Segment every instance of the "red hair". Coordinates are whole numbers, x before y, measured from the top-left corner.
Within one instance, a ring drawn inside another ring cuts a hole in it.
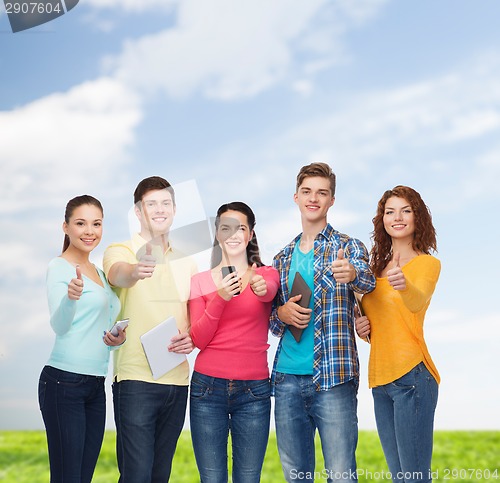
[[[429,209],[422,199],[419,193],[410,187],[398,185],[391,190],[386,191],[378,203],[376,216],[372,219],[374,227],[371,237],[373,244],[371,251],[370,263],[370,267],[376,276],[380,276],[383,270],[392,258],[392,239],[387,233],[384,227],[383,219],[387,200],[392,197],[404,198],[409,204],[414,214],[415,227],[414,238],[412,242],[412,247],[416,251],[428,254],[432,251],[437,251],[436,231],[433,225],[431,213]]]

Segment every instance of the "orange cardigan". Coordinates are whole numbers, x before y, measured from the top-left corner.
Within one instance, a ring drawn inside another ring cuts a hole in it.
[[[403,291],[397,291],[392,288],[386,278],[377,278],[375,291],[365,295],[362,300],[363,308],[371,324],[371,331],[370,338],[371,346],[369,362],[369,388],[387,384],[394,381],[404,375],[422,361],[439,384],[440,376],[429,354],[424,338],[423,328],[424,318],[437,282],[439,277],[441,265],[439,260],[430,255],[420,255],[411,260],[401,268],[406,278],[407,288]]]

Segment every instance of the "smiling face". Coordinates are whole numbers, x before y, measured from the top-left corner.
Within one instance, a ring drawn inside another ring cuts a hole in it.
[[[69,238],[70,246],[80,251],[90,253],[99,243],[102,237],[102,223],[103,215],[101,210],[96,206],[88,204],[83,204],[74,209],[68,223],[63,222],[63,230]]]
[[[140,206],[136,206],[135,211],[141,225],[141,235],[146,239],[154,238],[168,233],[173,221],[175,214],[175,206],[170,192],[165,189],[160,190],[153,190],[145,193],[141,201]]]
[[[294,195],[294,199],[300,210],[303,221],[311,223],[326,223],[327,215],[329,209],[334,203],[335,199],[332,195],[331,190],[331,184],[329,179],[325,177],[306,177],[298,188]]]
[[[395,239],[413,239],[415,231],[415,227],[414,212],[410,204],[406,199],[399,197],[390,197],[386,202],[384,212],[383,221],[384,227],[388,235]]]
[[[248,244],[252,237],[252,231],[249,226],[248,220],[245,214],[238,211],[229,210],[221,214],[216,236],[219,243],[223,249],[231,258],[239,255],[246,254],[246,249]]]

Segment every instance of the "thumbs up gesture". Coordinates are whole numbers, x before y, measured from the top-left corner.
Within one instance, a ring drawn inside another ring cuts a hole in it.
[[[356,272],[353,266],[344,256],[344,251],[341,247],[337,252],[337,257],[332,263],[332,269],[333,275],[337,283],[348,283],[352,281],[356,278]]]
[[[393,289],[401,291],[406,289],[406,280],[403,272],[400,266],[400,252],[395,252],[392,259],[390,263],[391,267],[387,272],[387,278],[389,283],[393,288]]]
[[[152,254],[152,246],[150,243],[146,243],[146,252],[139,258],[138,262],[135,267],[134,272],[134,278],[137,280],[141,280],[152,277],[156,264],[156,260]]]
[[[68,286],[68,298],[71,300],[79,300],[83,292],[83,287],[84,285],[81,270],[79,265],[76,265],[76,277],[71,280]]]
[[[257,265],[254,263],[251,268],[250,277],[250,285],[253,292],[258,296],[265,296],[267,293],[267,283],[263,276],[256,273]]]

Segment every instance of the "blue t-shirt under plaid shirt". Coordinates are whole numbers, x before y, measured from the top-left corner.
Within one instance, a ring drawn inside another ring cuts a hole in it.
[[[300,375],[312,375],[314,356],[313,352],[314,342],[314,324],[311,318],[306,328],[301,333],[300,341],[298,343],[290,330],[285,330],[281,339],[280,352],[280,356],[276,363],[276,371],[282,373]],[[300,249],[299,241],[295,246],[288,275],[289,284],[288,289],[291,291],[297,272],[300,273],[303,278],[312,291],[314,290],[314,250],[312,249],[307,253],[303,253]],[[308,307],[312,309],[314,301],[312,296]]]
[[[314,346],[313,381],[317,390],[327,390],[337,385],[359,377],[359,366],[354,327],[354,291],[362,294],[370,292],[375,288],[375,279],[368,266],[368,251],[362,242],[337,231],[329,224],[314,239],[314,289],[313,296],[314,304],[312,316],[314,325]],[[294,248],[300,239],[300,234],[273,258],[273,266],[280,272],[280,287],[273,308],[270,320],[270,330],[273,335],[282,338],[287,325],[277,317],[277,308],[285,304],[289,297],[289,285],[288,280]],[[356,278],[348,284],[336,283],[331,267],[340,248],[344,248],[344,256],[356,269]],[[276,353],[272,375],[273,389],[277,362],[280,355],[282,339],[281,339]]]

